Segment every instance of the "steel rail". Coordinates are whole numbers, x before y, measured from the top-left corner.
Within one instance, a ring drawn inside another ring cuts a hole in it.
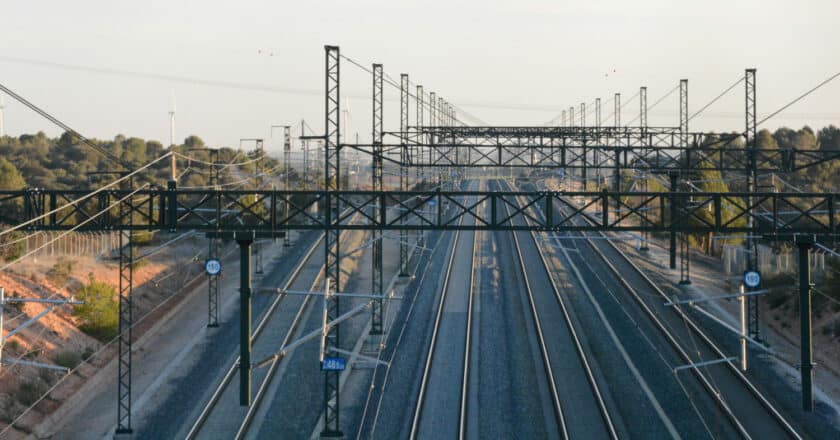
[[[651,320],[662,333],[682,359],[688,363],[694,362],[688,354],[682,347],[674,334],[670,331],[650,308],[636,289],[632,287],[603,251],[598,248],[591,239],[587,238],[586,242],[606,265],[620,283],[631,295],[640,308]],[[769,413],[770,417],[780,425],[782,429],[794,438],[801,438],[794,428],[787,422],[781,414],[735,365],[730,362],[724,362],[730,372],[744,384],[747,389]],[[698,368],[690,369],[737,430],[746,438],[752,438],[748,431],[725,400],[719,391],[715,389],[708,377]],[[721,358],[727,357],[723,350],[717,346],[707,334],[679,307],[670,308],[675,311],[701,339],[711,351]],[[628,266],[644,280],[646,284],[664,299],[669,300],[668,296],[634,263],[613,243],[609,240],[604,240],[622,259]],[[587,216],[584,221],[590,222]],[[599,232],[603,236],[607,236],[603,232]]]
[[[544,253],[534,231],[529,231],[530,235],[539,254],[541,265],[551,284],[554,296],[562,312],[567,327],[574,344],[588,381],[598,404],[600,415],[612,439],[619,439],[615,426],[589,362],[588,357],[584,349],[570,315],[567,306],[553,277]],[[547,370],[553,387],[554,382],[550,367],[550,362],[545,351],[545,346],[533,295],[519,241],[515,231],[513,237],[517,255],[523,274],[533,318],[537,326],[540,343],[544,353],[544,360],[548,366]],[[565,422],[562,426],[564,431],[564,436],[568,438]],[[504,206],[509,215],[509,205]],[[556,404],[560,409],[560,402],[557,398]],[[556,398],[558,393],[553,389]]]
[[[467,422],[467,412],[468,402],[470,359],[472,332],[472,323],[475,285],[474,284],[476,256],[478,252],[479,231],[474,231],[473,244],[468,302],[465,345],[462,377],[461,396],[459,420],[459,439],[462,440],[466,438]]]
[[[515,232],[512,232],[516,253],[520,268],[522,272],[532,319],[534,323],[540,350],[540,354],[549,384],[555,416],[562,433],[563,439],[569,439],[569,435],[564,414],[557,387],[541,323],[538,315],[529,277],[528,276],[518,239]],[[505,204],[505,211],[509,215],[509,207]],[[567,324],[569,323],[567,316]]]
[[[782,428],[785,431],[794,438],[801,438],[801,436],[785,418],[778,409],[774,406],[736,365],[731,362],[724,362],[728,370],[745,385],[747,389],[770,414],[771,418],[777,422]],[[689,326],[703,341],[713,352],[721,358],[728,357],[723,351],[680,307],[671,307]],[[613,243],[609,244],[634,271],[640,275],[651,288],[664,298],[668,297],[654,282]],[[600,251],[598,251],[600,257],[606,261],[606,256]],[[614,273],[618,273],[616,268],[610,264],[611,269]],[[636,293],[638,301],[642,301],[641,297]],[[652,311],[647,311],[653,317]]]
[[[420,419],[422,415],[428,382],[434,356],[438,333],[442,319],[443,311],[453,268],[454,264],[454,259],[461,234],[461,230],[457,230],[452,243],[443,284],[441,288],[441,293],[438,308],[436,314],[431,338],[428,349],[419,391],[412,422],[409,438],[413,440],[418,438]],[[464,217],[462,216],[457,224],[462,225]],[[472,275],[471,273],[470,282],[472,287]],[[459,419],[459,427],[462,422]]]
[[[238,356],[232,364],[204,407],[198,417],[185,437],[188,440],[196,439],[200,431],[209,418],[214,408],[221,398],[237,371],[239,360]],[[237,433],[247,431],[248,426],[261,401],[268,382],[276,371],[276,364],[278,359],[274,359],[269,367],[269,371],[263,380],[255,396],[255,400],[249,408]],[[322,242],[324,237],[323,232],[310,247],[287,278],[282,290],[287,290],[295,282],[302,271]],[[279,294],[271,303],[262,316],[251,337],[252,344],[256,342],[262,331],[270,320],[274,312],[287,295]],[[305,309],[309,302],[308,297],[298,310],[287,334],[286,339],[294,332]],[[324,269],[323,264],[316,276],[315,284],[323,273]],[[358,217],[358,213],[352,220]]]

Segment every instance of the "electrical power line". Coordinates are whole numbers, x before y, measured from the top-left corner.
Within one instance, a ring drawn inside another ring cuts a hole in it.
[[[840,76],[840,72],[838,72],[828,78],[790,102],[784,105],[780,108],[757,122],[757,126],[761,125],[766,121],[775,116],[783,111],[806,97],[812,93],[825,85]]]
[[[672,89],[660,98],[650,106],[648,107],[648,111],[654,108],[678,90],[679,90],[679,84]],[[639,115],[629,121],[628,126],[640,118],[640,115]]]
[[[696,112],[690,116],[689,115],[688,121],[690,121],[707,109],[746,79],[743,75],[738,80],[709,102]]]
[[[50,215],[77,204],[92,197],[97,194],[134,175],[148,168],[159,161],[172,155],[172,152],[168,152],[163,155],[127,174],[97,189],[69,202],[68,203],[57,208],[7,229],[0,232],[0,236],[4,235],[19,229],[32,223],[40,220]]]

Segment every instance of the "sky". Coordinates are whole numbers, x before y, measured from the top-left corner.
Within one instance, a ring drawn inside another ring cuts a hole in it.
[[[759,119],[840,70],[840,32],[835,23],[840,7],[836,0],[729,0],[539,1],[535,0],[315,1],[171,1],[115,2],[111,0],[43,1],[4,1],[0,24],[0,82],[86,136],[107,139],[119,134],[169,142],[169,110],[176,103],[176,139],[198,134],[210,146],[238,146],[241,138],[264,138],[268,149],[279,149],[279,134],[271,125],[299,125],[302,118],[317,132],[323,132],[324,44],[339,45],[342,54],[365,66],[380,62],[392,79],[408,72],[411,81],[439,94],[462,110],[464,123],[500,125],[542,125],[570,107],[599,98],[606,104],[617,92],[623,95],[622,121],[629,121],[639,114],[638,100],[629,100],[645,85],[650,106],[685,78],[689,79],[689,112],[694,113],[743,76],[744,68],[756,67]],[[840,78],[764,124],[762,128],[840,125]],[[369,74],[343,60],[341,86],[348,138],[359,132],[362,142],[370,138],[371,79]],[[744,86],[740,85],[691,121],[690,130],[744,130]],[[5,123],[9,135],[41,131],[58,136],[60,129],[6,96]],[[676,92],[649,111],[650,126],[678,126],[678,97]],[[399,128],[398,90],[385,86],[385,130]],[[611,106],[602,110],[604,124],[610,124]]]

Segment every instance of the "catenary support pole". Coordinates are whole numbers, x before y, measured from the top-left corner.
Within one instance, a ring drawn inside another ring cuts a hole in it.
[[[340,52],[338,46],[325,46],[325,124],[324,147],[324,179],[326,187],[325,195],[327,208],[325,221],[329,228],[325,231],[325,277],[338,293],[342,291],[340,267],[340,232],[339,228],[341,208],[340,198],[332,193],[341,189],[340,136]],[[323,411],[325,422],[321,437],[343,437],[340,427],[339,371],[324,370],[324,379]],[[340,325],[329,327],[324,339],[324,344],[327,351],[332,353],[332,348],[340,348]],[[340,316],[340,296],[335,295],[326,298],[327,320],[331,322]]]
[[[408,142],[409,100],[409,75],[404,73],[400,75],[400,127],[401,149],[400,147],[401,159],[399,168],[400,174],[400,191],[408,191],[408,168],[407,163],[409,160]],[[399,275],[403,277],[408,275],[409,233],[408,229],[401,229],[399,233],[400,240],[399,249]],[[400,225],[406,225],[406,216],[401,216]]]
[[[382,144],[383,138],[383,68],[381,64],[373,64],[372,69],[373,90],[372,103],[372,145],[373,151],[372,162],[372,189],[376,192],[383,192],[383,148]],[[383,289],[383,243],[384,237],[381,229],[373,229],[371,233],[372,247],[372,259],[371,290],[374,295],[381,296]],[[374,299],[371,311],[371,335],[382,335],[382,299]],[[378,222],[385,214],[384,200],[379,197],[373,207],[372,217]]]
[[[596,97],[595,104],[595,114],[596,140],[596,144],[601,145],[601,106],[601,99]],[[601,158],[600,147],[594,151],[593,156],[594,156],[593,160],[596,166],[596,190],[600,190],[602,185]]]
[[[240,389],[240,405],[247,406],[251,403],[251,317],[252,312],[251,305],[251,247],[254,239],[248,238],[237,240],[240,250],[240,354],[239,367]]]
[[[648,145],[649,141],[647,135],[648,118],[647,117],[648,110],[647,99],[647,87],[643,86],[640,89],[640,112],[639,116],[641,133],[641,138],[642,146]],[[648,243],[650,239],[650,235],[648,231],[642,231],[642,240],[638,251],[645,252],[649,251]],[[648,192],[648,176],[646,171],[643,171],[641,187],[643,192]]]
[[[810,251],[815,241],[814,236],[796,236],[796,243],[799,254],[799,274],[800,324],[801,344],[800,351],[801,355],[800,366],[802,400],[803,410],[807,412],[813,412],[813,365],[812,328],[811,313],[812,309],[811,298],[811,290],[813,286],[810,276]]]
[[[416,126],[417,138],[414,142],[421,143],[426,143],[427,141],[423,133],[422,128],[424,124],[424,114],[425,110],[424,105],[424,91],[422,85],[416,85]],[[416,175],[417,183],[421,185],[425,183],[425,175],[421,165],[416,167]],[[417,146],[415,148],[417,161],[422,164],[424,155],[423,147]],[[417,229],[417,241],[419,246],[424,246],[424,231]]]
[[[755,191],[757,179],[756,135],[757,125],[756,121],[757,115],[756,92],[756,69],[745,69],[745,122],[746,128],[745,133],[747,153],[747,173],[746,190],[749,194]],[[750,337],[760,341],[759,314],[759,298],[755,294],[747,297],[748,327]],[[744,242],[744,249],[748,271],[757,270],[758,247],[756,242],[749,233],[747,238]],[[745,214],[748,228],[752,228],[755,223],[752,213],[753,198],[749,195],[746,199]],[[754,289],[746,287],[748,292]]]
[[[677,205],[676,198],[672,195],[670,198],[670,216],[669,220],[670,230],[669,253],[669,265],[670,269],[676,269],[676,254],[677,250],[676,229]],[[676,192],[678,174],[674,172],[669,173],[670,185],[669,191],[672,193]]]
[[[283,127],[284,141],[283,153],[284,161],[284,189],[290,190],[291,156],[291,127],[287,125]],[[288,228],[285,228],[284,245],[287,247],[291,245],[291,232]],[[288,220],[290,211],[290,200],[286,200],[284,204],[284,217]]]
[[[118,207],[120,222],[128,228],[119,232],[119,293],[118,316],[118,384],[117,421],[116,434],[131,434],[132,372],[132,336],[133,320],[132,299],[134,258],[133,249],[133,238],[131,233],[133,213],[133,197],[129,197],[125,200],[120,201]],[[130,176],[127,180],[128,189],[133,190],[133,180]],[[174,186],[174,180],[168,183]]]

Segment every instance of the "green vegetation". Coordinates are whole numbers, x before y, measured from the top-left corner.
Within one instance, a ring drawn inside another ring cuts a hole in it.
[[[18,352],[20,349],[20,344],[18,340],[14,339],[11,340],[5,343],[5,348],[13,352]]]
[[[73,269],[74,263],[72,260],[61,258],[47,271],[46,276],[49,281],[55,286],[60,288],[66,284]]]
[[[83,286],[76,295],[77,299],[85,303],[74,307],[73,315],[79,319],[79,328],[86,333],[102,341],[110,340],[118,334],[118,303],[115,290],[112,286],[91,277],[87,285]]]
[[[65,350],[60,352],[56,355],[55,360],[56,364],[65,368],[72,369],[76,368],[80,364],[82,360],[82,356],[78,352],[71,350]]]
[[[35,403],[47,390],[47,386],[42,379],[38,378],[35,379],[21,382],[15,395],[18,401],[24,405],[29,406]]]
[[[51,138],[40,132],[33,135],[26,134],[18,137],[0,137],[0,190],[28,187],[59,189],[86,189],[98,186],[103,182],[114,180],[115,175],[92,176],[87,173],[115,170],[118,166],[88,146],[81,143],[72,135],[65,133],[58,138]],[[160,142],[118,135],[112,140],[92,140],[101,148],[116,156],[134,168],[144,165],[161,156],[167,151]],[[186,171],[181,177],[181,186],[201,186],[209,184],[209,166],[196,161],[210,162],[211,158],[202,139],[194,135],[186,137],[183,143],[169,148],[179,153],[191,156],[196,162],[179,157],[177,163],[179,173]],[[164,160],[152,166],[146,176],[165,187],[169,174],[169,160]],[[223,146],[218,152],[218,161],[222,163],[243,162],[253,155]],[[262,169],[274,169],[279,163],[274,159],[268,158],[262,161]],[[222,183],[243,178],[222,173]],[[251,170],[245,165],[242,177],[249,175]],[[4,213],[0,208],[0,223]]]

